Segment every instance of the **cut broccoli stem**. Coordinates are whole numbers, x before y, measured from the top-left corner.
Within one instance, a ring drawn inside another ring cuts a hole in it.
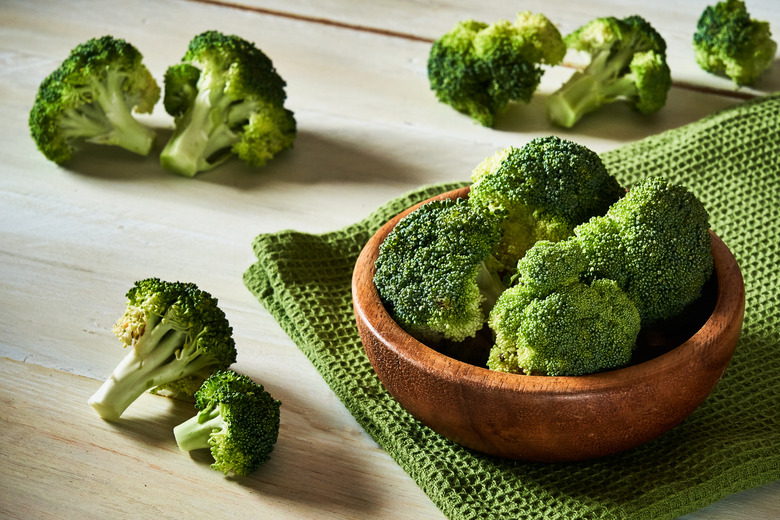
[[[186,333],[176,329],[174,324],[164,321],[142,336],[96,393],[90,398],[89,403],[105,420],[117,420],[128,406],[146,391],[163,384],[169,383],[188,375],[199,373],[213,363],[209,356],[200,355],[196,338],[191,338],[188,343]],[[186,341],[188,346],[182,348]]]
[[[571,127],[585,114],[595,111],[604,105],[607,100],[611,101],[620,97],[629,96],[636,92],[635,78],[628,73],[621,75],[630,62],[633,54],[629,48],[613,53],[605,51],[595,55],[589,65],[582,71],[575,72],[565,84],[555,93],[550,97],[555,99],[549,105],[549,118],[567,129]]]
[[[556,93],[551,96],[551,100],[548,104],[548,115],[551,120],[564,127],[570,128],[578,121],[581,115],[594,111],[603,105],[603,96],[600,83],[595,76],[577,71],[572,76]]]
[[[211,169],[228,157],[239,137],[236,131],[246,124],[250,113],[257,108],[254,103],[244,102],[234,104],[228,96],[215,94],[210,88],[202,88],[194,100],[191,110],[185,116],[188,120],[184,125],[176,125],[182,130],[174,134],[161,153],[161,162],[164,168],[189,177],[195,176],[199,172]]]
[[[225,423],[219,411],[219,406],[215,406],[210,410],[206,410],[202,411],[186,421],[176,426],[173,430],[175,439],[179,447],[183,451],[190,451],[198,449],[210,448],[209,439],[214,431],[224,429]]]
[[[202,88],[198,93],[191,108],[184,117],[188,120],[184,125],[177,125],[178,130],[172,137],[161,152],[161,162],[163,167],[184,176],[193,177],[197,172],[212,168],[205,160],[204,152],[211,136],[213,125],[218,123],[211,120],[213,107],[211,100],[211,90]]]

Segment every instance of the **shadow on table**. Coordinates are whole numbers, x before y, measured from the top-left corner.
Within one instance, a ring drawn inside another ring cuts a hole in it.
[[[312,407],[295,401],[301,399],[294,391],[283,392],[281,388],[274,395],[282,401],[282,422],[278,440],[270,460],[246,478],[234,477],[234,482],[274,499],[307,505],[320,510],[343,511],[352,514],[358,513],[368,518],[375,517],[382,506],[381,500],[392,501],[392,491],[377,484],[384,480],[378,469],[368,468],[373,463],[364,457],[370,450],[356,450],[352,448],[356,442],[374,442],[369,440],[344,441],[344,437],[360,436],[360,430],[347,427],[316,444],[312,442],[312,435],[322,435],[321,431],[338,429],[329,418],[315,412]],[[198,454],[205,457],[204,464],[210,464],[210,459],[202,454]],[[390,460],[384,464],[394,464]]]
[[[552,134],[577,141],[582,135],[618,143],[628,143],[700,120],[710,114],[742,102],[738,97],[706,95],[707,103],[701,103],[703,94],[694,90],[678,88],[673,88],[669,93],[664,107],[655,114],[643,115],[631,109],[626,101],[618,101],[605,105],[595,111],[585,115],[570,129],[555,126],[548,121],[546,114],[546,103],[549,96],[539,91],[529,104],[515,103],[510,106],[507,111],[498,117],[495,129],[502,132],[543,134]]]
[[[183,181],[212,183],[247,191],[264,188],[268,183],[282,182],[310,185],[325,182],[365,184],[412,183],[425,182],[425,172],[415,170],[411,162],[404,163],[403,158],[411,153],[424,153],[424,144],[409,135],[399,145],[398,136],[388,139],[379,133],[361,132],[354,128],[335,129],[330,135],[300,128],[293,148],[281,152],[263,167],[250,167],[237,158],[232,158],[210,170],[200,173],[193,178],[181,177],[162,168],[159,162],[159,154],[170,136],[171,129],[159,129],[155,147],[148,157],[143,157],[114,146],[84,144],[67,163],[61,165],[65,169],[83,175],[110,181],[135,182],[153,179],[170,179]],[[414,146],[421,147],[419,152],[409,151]]]
[[[370,516],[382,506],[378,503],[380,494],[391,500],[390,491],[386,490],[379,494],[374,489],[380,489],[372,479],[382,480],[382,476],[370,477],[377,474],[365,468],[368,462],[352,449],[350,442],[337,442],[313,445],[310,434],[298,435],[299,431],[329,429],[334,427],[326,418],[312,413],[311,407],[296,403],[296,393],[279,391],[275,396],[283,401],[282,422],[278,440],[269,460],[247,477],[225,476],[226,480],[279,500],[312,505],[318,509],[345,510]],[[103,423],[134,442],[146,446],[152,445],[155,449],[178,450],[171,430],[177,425],[193,416],[195,410],[191,402],[146,395],[142,399],[153,399],[157,413],[141,415],[130,409],[117,421]],[[206,472],[216,472],[209,467],[214,462],[208,449],[204,449],[182,454]],[[342,432],[345,436],[360,435],[358,429]],[[332,435],[331,439],[340,440],[340,435]],[[305,415],[294,410],[306,410]]]

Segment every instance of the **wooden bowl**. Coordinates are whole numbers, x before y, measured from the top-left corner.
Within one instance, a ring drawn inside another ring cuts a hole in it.
[[[633,365],[603,373],[581,376],[531,376],[502,373],[462,361],[419,342],[399,327],[385,310],[373,283],[378,247],[397,222],[419,204],[388,221],[366,244],[355,266],[352,283],[354,310],[359,331],[366,352],[380,380],[394,398],[419,421],[445,437],[462,445],[495,456],[534,461],[572,461],[589,459],[624,451],[653,439],[677,425],[697,408],[713,390],[730,362],[741,330],[745,303],[743,279],[733,255],[721,240],[712,233],[712,249],[715,267],[710,287],[694,305],[692,317],[677,321],[678,326],[693,322],[696,326],[686,334],[673,324],[670,330],[642,331],[642,354]],[[436,199],[468,197],[468,188],[439,195]]]

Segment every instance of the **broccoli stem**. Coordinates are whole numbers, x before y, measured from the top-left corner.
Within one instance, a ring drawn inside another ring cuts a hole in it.
[[[632,55],[631,49],[623,49],[617,52],[611,53],[606,51],[596,54],[584,70],[575,72],[561,88],[548,98],[548,116],[553,123],[569,129],[584,115],[598,109],[607,103],[621,96],[629,95],[636,88],[631,79],[622,80],[621,75],[630,63]]]
[[[137,121],[132,115],[132,107],[128,107],[123,89],[124,82],[128,80],[127,75],[109,71],[104,82],[96,81],[93,85],[95,94],[94,101],[102,110],[110,124],[110,130],[97,133],[86,139],[89,142],[100,144],[115,145],[145,156],[149,154],[154,143],[156,135],[154,131]]]
[[[215,406],[210,410],[206,410],[202,411],[186,421],[176,426],[173,430],[175,439],[179,447],[183,451],[190,451],[209,447],[209,439],[215,430],[222,430],[225,424],[219,412],[219,407]]]
[[[548,98],[548,116],[553,123],[566,128],[571,128],[583,115],[596,110],[603,105],[603,96],[601,92],[601,86],[596,77],[577,71],[572,76],[559,90]]]
[[[493,272],[483,262],[479,265],[476,281],[479,289],[484,299],[483,304],[483,310],[487,316],[502,293],[506,290],[506,286],[502,282],[497,273]]]
[[[220,162],[221,157],[215,155],[227,149],[229,151],[238,139],[237,135],[225,124],[225,112],[231,103],[229,98],[208,88],[199,89],[191,109],[187,112],[182,121],[177,121],[176,130],[162,151],[160,160],[163,167],[178,174],[191,177],[202,171],[210,170]]]
[[[176,329],[174,325],[163,320],[149,332],[140,337],[137,343],[117,366],[111,375],[88,401],[101,417],[110,421],[118,419],[130,404],[145,392],[153,388],[199,372],[209,366],[213,361],[207,356],[201,356],[194,338],[188,338],[186,333]]]

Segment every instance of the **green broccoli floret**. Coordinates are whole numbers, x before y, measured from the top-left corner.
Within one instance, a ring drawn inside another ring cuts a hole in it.
[[[115,420],[145,391],[171,384],[176,388],[178,381],[183,380],[192,388],[193,377],[204,380],[215,371],[228,368],[236,359],[236,351],[231,328],[216,299],[192,283],[166,282],[154,277],[136,282],[128,292],[126,311],[112,329],[124,346],[132,348],[96,393],[89,399],[89,403],[103,419]]]
[[[286,83],[277,72],[269,58],[253,44],[235,35],[226,35],[216,31],[207,31],[192,39],[181,63],[167,69],[164,80],[165,90],[163,102],[166,111],[175,118],[175,131],[161,153],[161,163],[163,167],[178,174],[191,177],[215,167],[234,155],[252,166],[262,166],[282,150],[292,147],[297,131],[293,113],[284,107]]]
[[[645,20],[637,15],[621,19],[612,17],[596,18],[563,38],[569,48],[590,54],[590,61],[584,70],[575,72],[567,82],[547,99],[547,116],[552,123],[567,128],[574,126],[583,116],[613,102],[624,99],[635,110],[643,114],[650,114],[658,111],[665,105],[668,92],[671,86],[671,75],[666,59],[666,43],[660,34]]]
[[[529,102],[538,85],[543,74],[542,64],[555,65],[563,59],[566,49],[559,31],[544,15],[521,11],[513,23],[504,19],[489,25],[485,23],[472,20],[461,21],[434,43],[430,51],[427,67],[430,86],[440,101],[469,116],[486,127],[492,127],[498,114],[505,110],[511,101]]]
[[[29,116],[29,128],[38,148],[48,159],[58,164],[70,160],[81,142],[118,146],[141,155],[149,155],[156,136],[154,130],[141,124],[132,114],[133,110],[138,113],[151,113],[160,96],[160,87],[142,61],[142,55],[134,46],[124,40],[107,35],[77,45],[59,67],[41,83]]]
[[[535,138],[520,149],[511,147],[501,150],[478,165],[471,176],[473,182],[469,198],[470,205],[501,220],[502,239],[494,254],[507,274],[514,271],[518,261],[533,244],[540,240],[558,241],[571,236],[575,227],[595,215],[601,215],[625,193],[616,180],[606,169],[598,155],[587,147],[555,136]]]
[[[492,267],[491,253],[499,238],[497,222],[475,211],[462,199],[428,202],[402,219],[388,235],[380,246],[374,282],[385,308],[399,325],[411,335],[422,341],[437,341],[443,339],[458,341],[474,336],[484,325],[489,308],[501,292],[505,289]]]
[[[575,235],[588,261],[584,280],[603,278],[614,280],[637,306],[644,325],[675,316],[700,296],[703,285],[710,277],[713,267],[708,213],[699,199],[685,187],[658,177],[648,177],[630,189],[627,195],[613,205],[604,216],[596,217],[575,229]]]
[[[772,39],[768,22],[751,19],[744,2],[740,0],[725,0],[704,9],[697,23],[697,30],[693,36],[693,47],[696,61],[703,70],[713,73],[725,75],[730,78],[738,85],[751,85],[772,65],[778,44]]]
[[[240,476],[248,475],[269,459],[278,437],[280,426],[280,401],[276,400],[261,386],[246,376],[227,370],[216,372],[205,381],[195,395],[198,414],[173,428],[174,436],[180,449],[188,452],[193,450],[210,448],[214,462],[211,467],[226,474],[233,473]]]
[[[574,238],[560,242],[540,241],[532,247],[518,264],[518,283],[505,291],[492,309],[488,322],[495,335],[495,342],[488,359],[488,367],[493,370],[531,375],[568,376],[588,374],[620,367],[630,362],[640,328],[640,318],[635,305],[613,280],[598,279],[589,284],[579,281],[586,264],[586,258]]]

